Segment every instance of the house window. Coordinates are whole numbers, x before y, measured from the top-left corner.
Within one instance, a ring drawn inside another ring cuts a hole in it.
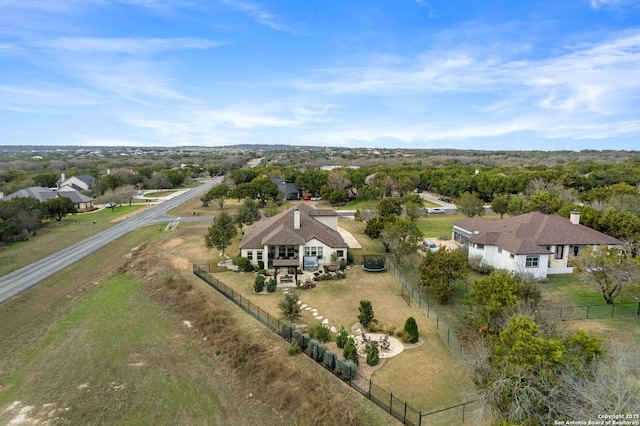
[[[497,251],[498,253],[502,253],[502,249],[499,247],[498,246]]]
[[[476,248],[479,250],[484,250],[484,244],[476,244]]]
[[[525,262],[525,267],[530,268],[538,268],[539,266],[539,256],[527,256]]]
[[[557,245],[556,248],[556,253],[555,255],[556,259],[562,259],[563,257],[563,252],[564,246],[562,245]]]
[[[510,253],[510,258],[513,259],[515,258],[515,255],[512,253]]]
[[[253,251],[247,251],[247,257],[249,260],[253,260]]]
[[[317,256],[320,260],[323,256],[323,247],[321,246],[318,247],[314,246],[308,246],[310,247],[305,247],[305,256]]]
[[[576,256],[578,255],[579,251],[579,246],[573,246],[573,255]]]
[[[344,257],[344,251],[342,250],[337,250],[337,256],[340,258]]]
[[[263,252],[260,250],[256,252],[257,256],[257,260],[259,261],[263,260]]]

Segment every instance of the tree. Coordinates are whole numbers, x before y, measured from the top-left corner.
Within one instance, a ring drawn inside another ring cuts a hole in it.
[[[336,346],[341,349],[343,348],[347,341],[349,337],[348,333],[347,332],[342,325],[336,337]]]
[[[238,209],[234,218],[235,223],[240,229],[242,231],[244,225],[250,225],[261,218],[261,215],[255,202],[252,198],[245,198],[243,203]]]
[[[412,222],[416,221],[418,217],[422,216],[424,213],[424,201],[419,195],[415,193],[411,193],[403,198],[403,202],[405,206],[405,211],[406,215]]]
[[[463,192],[460,196],[456,204],[459,211],[468,217],[483,216],[485,213],[482,200],[472,194],[468,192]]]
[[[59,222],[68,214],[78,213],[74,202],[68,197],[56,196],[56,197],[49,199],[44,202],[44,207],[46,212],[45,216],[55,220]]]
[[[422,238],[422,233],[414,222],[403,218],[397,220],[385,223],[384,228],[380,234],[380,238],[387,249],[396,262],[401,263],[404,261],[405,257],[415,252],[418,243]]]
[[[464,296],[463,303],[470,307],[470,315],[475,321],[479,330],[484,333],[499,333],[499,322],[506,310],[519,304],[527,304],[536,305],[540,296],[530,284],[525,283],[519,275],[502,270],[494,272],[488,276],[476,281],[471,290]]]
[[[556,194],[550,192],[544,191],[539,191],[530,196],[530,201],[534,209],[535,210],[545,214],[554,214],[558,212],[563,206],[564,202],[560,196]]]
[[[458,279],[464,278],[468,273],[467,259],[463,252],[459,250],[452,250],[445,248],[441,248],[435,252],[428,250],[425,253],[425,257],[419,268],[420,270],[420,275],[419,292],[426,286],[432,286],[436,292],[436,296],[439,303],[446,303],[452,295],[454,282]]]
[[[357,351],[357,347],[353,338],[354,337],[348,337],[343,349],[343,357],[347,360],[351,360],[357,365],[359,365],[359,359]]]
[[[286,292],[283,297],[278,303],[278,307],[280,311],[282,318],[292,323],[298,321],[301,315],[301,310],[298,295],[294,292]]]
[[[378,202],[378,210],[379,216],[383,217],[388,216],[399,216],[402,212],[402,200],[397,198],[385,197]]]
[[[227,213],[223,211],[213,221],[212,225],[209,227],[208,232],[205,236],[205,245],[208,249],[214,247],[222,251],[222,255],[224,258],[225,250],[231,243],[233,239],[237,234],[237,229],[233,222],[233,218]]]
[[[267,200],[276,200],[278,196],[278,188],[276,184],[267,176],[259,176],[252,180],[251,184],[255,191],[255,198],[257,198],[260,207],[265,207]]]
[[[626,254],[618,247],[607,248],[603,246],[595,248],[591,246],[587,246],[573,259],[574,265],[574,270],[581,279],[594,285],[601,293],[604,299],[607,304],[614,304],[615,298],[619,295],[622,290],[624,285],[638,281],[640,278],[640,265],[636,259],[632,258],[630,254]]]
[[[274,200],[269,200],[266,204],[263,210],[264,215],[267,217],[272,217],[280,213],[280,207],[277,202],[273,201]]]
[[[408,317],[404,325],[404,335],[407,342],[412,343],[417,343],[419,338],[418,327],[416,322],[413,317]]]
[[[328,187],[332,191],[344,192],[351,184],[351,182],[347,175],[346,171],[341,169],[333,169],[326,178],[326,182]]]
[[[358,319],[360,323],[365,327],[368,327],[371,322],[374,318],[373,308],[371,302],[367,300],[361,300],[360,303]]]
[[[516,196],[510,198],[507,210],[507,213],[511,216],[516,216],[528,213],[532,211],[533,209],[530,202],[523,196]]]
[[[369,342],[366,346],[366,361],[367,365],[373,366],[378,365],[379,361],[379,350],[377,345],[370,343]]]
[[[500,214],[500,218],[502,219],[505,213],[509,212],[508,211],[509,200],[507,196],[503,195],[494,198],[491,204],[491,208],[493,212]]]
[[[220,183],[222,184],[217,185],[209,190],[206,194],[204,198],[208,200],[213,201],[219,206],[220,210],[224,210],[224,205],[228,197],[230,190],[229,186],[224,183]]]

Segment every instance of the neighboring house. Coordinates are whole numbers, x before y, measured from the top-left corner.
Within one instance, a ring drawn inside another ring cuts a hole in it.
[[[557,215],[547,215],[535,212],[513,217],[495,220],[478,217],[464,219],[453,224],[453,240],[468,246],[469,257],[480,256],[485,263],[499,269],[504,269],[521,273],[530,273],[539,278],[545,278],[551,274],[571,273],[573,269],[571,261],[585,246],[618,246],[623,243],[619,240],[580,224],[580,213],[573,211],[570,220]]]
[[[48,188],[37,186],[19,190],[2,198],[2,200],[7,200],[19,197],[29,197],[34,198],[42,202],[55,197],[68,197],[74,202],[78,212],[83,212],[95,210],[93,203],[93,198],[72,190],[61,190],[55,191]]]
[[[240,245],[241,256],[249,258],[254,265],[258,265],[259,260],[263,262],[266,268],[282,267],[298,267],[308,270],[314,270],[319,267],[330,264],[332,256],[335,252],[338,260],[346,258],[348,246],[344,239],[337,230],[338,214],[332,209],[316,209],[304,204],[299,205],[270,218],[254,223],[245,233]]]
[[[284,180],[270,177],[271,181],[277,185],[279,194],[281,195],[280,199],[289,200],[300,200],[300,192],[294,183],[286,183]]]
[[[92,189],[93,183],[95,179],[89,175],[83,175],[73,176],[67,179],[63,172],[60,179],[56,182],[57,190],[71,190],[79,192],[83,191],[87,191]]]

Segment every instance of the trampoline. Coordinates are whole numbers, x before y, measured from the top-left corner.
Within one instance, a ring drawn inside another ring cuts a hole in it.
[[[363,270],[370,272],[380,272],[386,270],[385,263],[385,256],[383,255],[372,254],[368,254],[363,256],[363,264],[362,266]]]

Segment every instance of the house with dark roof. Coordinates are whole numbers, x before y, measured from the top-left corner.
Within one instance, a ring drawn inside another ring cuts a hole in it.
[[[480,256],[483,262],[496,268],[522,273],[530,273],[539,278],[545,278],[551,274],[571,273],[573,269],[571,262],[586,246],[622,246],[622,241],[580,224],[580,212],[574,211],[569,219],[556,215],[548,215],[537,212],[501,219],[488,219],[480,217],[466,218],[453,224],[453,237],[455,241],[468,246],[469,257]]]
[[[270,177],[271,181],[277,185],[279,194],[279,198],[283,200],[300,200],[300,192],[294,183],[286,183],[284,180],[272,177]]]
[[[60,179],[56,182],[57,190],[71,190],[79,192],[83,191],[87,191],[91,189],[95,180],[96,179],[89,175],[79,175],[66,178],[65,173],[62,173]]]
[[[241,256],[249,258],[254,266],[263,261],[266,268],[287,267],[298,267],[309,270],[313,270],[319,266],[330,265],[333,253],[339,259],[346,259],[348,246],[338,231],[338,214],[332,209],[316,209],[304,204],[300,204],[277,215],[255,223],[246,231],[240,244]]]
[[[64,189],[56,191],[46,188],[38,186],[21,189],[4,197],[1,200],[7,200],[19,197],[29,197],[34,198],[41,202],[43,202],[56,197],[66,197],[71,199],[74,203],[78,212],[82,212],[91,211],[95,209],[92,198],[73,190],[64,190]]]

